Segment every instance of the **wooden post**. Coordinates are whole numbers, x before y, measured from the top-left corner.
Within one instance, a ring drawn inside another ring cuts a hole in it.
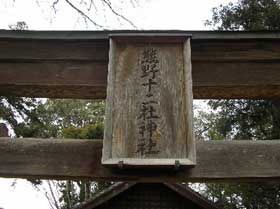
[[[110,41],[109,66],[107,92],[106,115],[103,153],[102,162],[104,165],[135,166],[148,166],[195,165],[195,147],[193,135],[192,110],[192,91],[191,58],[190,36],[174,35],[175,36],[152,35],[148,34],[127,36],[117,35],[111,36]]]

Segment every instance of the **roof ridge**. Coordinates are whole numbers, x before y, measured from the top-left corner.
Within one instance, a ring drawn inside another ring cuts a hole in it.
[[[89,200],[73,208],[74,209],[91,209],[99,205],[114,197],[132,187],[135,185],[141,183],[139,182],[118,182],[116,183],[115,183],[109,187],[101,191],[96,195]],[[190,200],[197,204],[206,209],[218,209],[213,202],[204,197],[200,194],[189,187],[185,187],[181,184],[177,183],[160,183],[163,185],[167,187],[185,198]]]

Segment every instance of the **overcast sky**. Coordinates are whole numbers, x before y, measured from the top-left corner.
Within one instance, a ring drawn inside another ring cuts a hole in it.
[[[124,3],[115,5],[118,11],[134,23],[138,29],[168,29],[191,30],[210,30],[204,26],[205,20],[211,18],[211,8],[223,4],[231,2],[228,0],[154,0],[145,0],[135,5]],[[0,29],[7,29],[8,25],[16,23],[18,21],[25,21],[28,25],[30,30],[91,30],[98,29],[90,25],[87,26],[84,22],[69,6],[62,0],[56,5],[56,13],[51,7],[51,0],[0,0]],[[0,179],[0,208],[9,209],[49,209],[50,207],[42,191],[38,193],[26,180],[17,180],[15,187],[10,187],[14,180],[12,179]],[[109,29],[133,29],[133,27],[125,22],[119,22],[105,6],[100,4],[100,0],[96,0],[96,13],[94,7],[91,16],[95,21]],[[113,2],[121,2],[116,0],[110,0]],[[236,0],[231,1],[236,3]]]
[[[115,4],[116,10],[132,21],[140,29],[170,29],[193,30],[205,30],[204,21],[211,17],[211,8],[218,5],[230,2],[229,0],[165,0],[140,0],[139,4],[133,5],[129,3]],[[56,13],[51,7],[52,0],[26,0],[22,1],[18,0],[0,0],[0,28],[8,28],[8,25],[20,21],[25,21],[31,30],[85,30],[86,28],[82,18],[78,18],[78,14],[68,5],[62,0],[56,5]],[[97,9],[96,12],[93,6],[91,17],[98,23],[106,26],[110,29],[133,29],[130,25],[123,22],[120,24],[115,16],[104,6],[97,3],[101,0],[95,0]],[[110,0],[113,2],[119,2],[122,0]],[[95,29],[90,25],[88,29]],[[79,2],[78,0],[74,0],[73,2]],[[127,3],[131,1],[123,1]],[[103,17],[105,13],[106,18]],[[81,7],[85,9],[87,7]]]

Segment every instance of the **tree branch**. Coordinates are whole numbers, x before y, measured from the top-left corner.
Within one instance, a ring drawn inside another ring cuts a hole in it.
[[[52,6],[51,6],[54,10],[55,14],[57,11],[55,6],[59,3],[59,0],[55,0],[52,4]]]
[[[101,1],[104,2],[114,14],[127,22],[133,27],[136,29],[137,27],[131,22],[133,21],[131,21],[119,13],[115,11],[115,10],[112,6],[110,2],[111,1],[103,0]]]
[[[69,0],[65,0],[65,1],[68,5],[74,9],[81,15],[86,19],[96,26],[100,28],[104,29],[104,27],[92,20],[90,17],[77,7],[71,2]]]
[[[53,203],[57,209],[60,209],[60,207],[55,196],[51,185],[50,180],[47,180],[47,184],[48,184],[52,199],[53,199]]]

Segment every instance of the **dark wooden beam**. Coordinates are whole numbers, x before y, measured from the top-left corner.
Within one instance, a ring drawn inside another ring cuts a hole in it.
[[[271,39],[271,40],[280,38],[280,31],[275,30],[275,31],[270,30],[270,31],[265,30],[263,31],[198,31],[170,30],[145,30],[141,31],[139,30],[135,31],[131,30],[117,30],[109,31],[111,30],[97,31],[37,31],[27,30],[23,31],[9,30],[0,30],[0,38],[19,39],[37,39],[60,40],[97,40],[108,39],[110,34],[127,34],[136,33],[140,35],[149,33],[156,34],[158,33],[171,35],[174,34],[191,34],[193,40],[205,40],[230,39],[234,40],[239,39],[260,39],[258,40],[267,39]]]
[[[81,98],[104,99],[106,95],[108,55],[109,48],[108,35],[112,33],[131,33],[131,31],[36,31],[10,31],[0,30],[0,95],[60,98]],[[144,31],[149,33],[184,34],[192,34],[192,50],[193,82],[194,98],[201,99],[244,98],[263,99],[280,98],[280,32],[224,32],[202,31]]]
[[[189,181],[193,182],[224,181],[269,181],[280,180],[280,141],[208,141],[204,142],[200,141],[197,144],[197,165],[192,168],[183,169],[177,172],[171,169],[167,170],[142,170],[125,169],[121,170],[108,168],[101,165],[102,140],[38,139],[16,139],[0,138],[0,151],[1,155],[0,168],[0,177],[7,177],[32,178],[57,179],[89,179],[96,180],[100,179],[116,181],[132,181],[155,182],[174,182]]]

